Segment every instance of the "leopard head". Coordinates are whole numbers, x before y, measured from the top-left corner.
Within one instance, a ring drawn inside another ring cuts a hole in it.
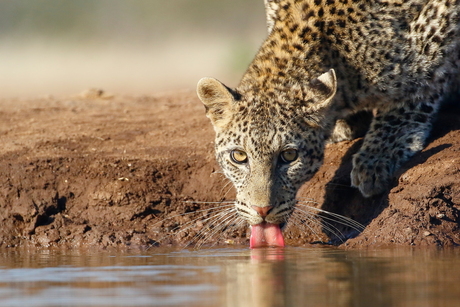
[[[199,81],[197,92],[206,109],[206,114],[213,125],[216,135],[215,143],[216,157],[226,177],[233,182],[237,193],[235,205],[238,213],[255,229],[261,224],[264,229],[268,226],[278,228],[277,233],[281,234],[280,228],[286,223],[294,208],[296,194],[301,185],[310,179],[319,168],[323,160],[324,144],[332,123],[325,115],[330,106],[336,91],[336,79],[334,71],[331,70],[303,85],[291,84],[289,88],[264,90],[255,86],[241,86],[234,90],[227,87],[216,79],[204,78]],[[271,239],[264,238],[268,243]]]

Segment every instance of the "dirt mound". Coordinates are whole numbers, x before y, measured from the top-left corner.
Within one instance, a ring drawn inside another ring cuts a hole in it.
[[[0,246],[56,246],[71,247],[94,246],[100,247],[147,246],[152,244],[199,241],[202,233],[207,235],[209,243],[230,244],[247,243],[246,227],[216,233],[211,229],[206,229],[207,221],[219,211],[217,202],[232,199],[234,195],[232,188],[220,173],[214,159],[213,144],[214,133],[204,114],[204,110],[192,91],[152,97],[126,97],[110,95],[94,89],[78,96],[63,99],[51,97],[34,100],[4,100],[0,102],[0,131],[3,145],[0,150],[0,219],[3,225],[0,230]],[[329,145],[324,165],[311,181],[300,190],[299,199],[307,201],[309,205],[349,217],[367,226],[361,232],[332,223],[328,226],[309,220],[297,220],[287,227],[287,243],[297,245],[308,244],[315,241],[331,241],[349,247],[395,244],[438,245],[460,245],[460,112],[456,110],[441,114],[427,148],[404,166],[395,178],[391,191],[387,194],[369,199],[362,198],[356,189],[350,187],[349,172],[351,167],[350,158],[359,146],[360,140]],[[323,215],[315,220],[326,222],[328,217]]]

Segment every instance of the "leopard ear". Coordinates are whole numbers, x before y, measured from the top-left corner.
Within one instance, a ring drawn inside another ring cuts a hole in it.
[[[337,88],[337,81],[335,72],[332,68],[329,71],[312,80],[309,85],[310,88],[318,99],[318,103],[317,105],[318,109],[328,107],[330,104],[336,92]]]
[[[206,109],[206,115],[211,121],[216,131],[226,126],[230,120],[232,107],[235,97],[229,88],[219,81],[213,78],[203,78],[198,82],[197,89],[197,95],[204,105]]]
[[[279,0],[264,0],[266,13],[266,18],[268,33],[270,34],[273,29],[277,15],[277,12],[279,8]]]

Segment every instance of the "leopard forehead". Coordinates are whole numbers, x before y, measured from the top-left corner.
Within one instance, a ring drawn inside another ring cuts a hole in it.
[[[272,155],[286,148],[296,148],[302,150],[307,148],[310,142],[314,145],[320,142],[321,133],[319,133],[319,128],[313,125],[308,121],[307,116],[303,115],[298,109],[280,106],[280,104],[266,104],[268,105],[257,104],[249,105],[244,102],[236,106],[228,126],[216,135],[216,148],[219,152],[238,148],[243,149],[253,156],[257,156]]]

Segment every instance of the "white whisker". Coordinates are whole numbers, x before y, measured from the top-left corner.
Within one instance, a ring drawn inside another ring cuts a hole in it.
[[[223,194],[222,198],[225,198],[232,189],[233,187],[234,186],[230,185],[226,192]],[[222,190],[223,192],[223,189]]]
[[[176,214],[172,216],[168,216],[168,217],[156,222],[154,225],[167,220],[170,219],[180,216],[184,216],[196,213],[198,213],[215,209],[219,209],[225,207],[230,207],[234,205],[232,204],[228,204],[230,205],[225,205],[208,208],[197,210]],[[222,202],[215,202],[220,204]],[[191,203],[195,203],[197,202],[193,202]],[[208,202],[211,203],[213,202]]]
[[[213,202],[199,201],[181,201],[185,203],[200,204],[224,204],[229,203],[233,204],[235,202],[233,201],[217,201]],[[207,209],[202,209],[205,210]]]
[[[298,201],[308,202],[316,204],[320,205],[319,204],[319,203],[313,199],[311,198],[302,197],[298,197],[297,200]]]
[[[296,227],[300,226],[306,230],[308,230],[312,233],[317,237],[319,241],[321,240],[320,236],[311,226],[306,223],[305,224],[305,220],[311,222],[315,224],[318,224],[319,222],[309,217],[305,217],[295,210],[293,213],[287,221],[287,224],[286,231],[290,231],[290,227],[294,224],[295,228]],[[299,222],[295,224],[294,223],[294,222]]]
[[[182,241],[187,246],[192,245],[197,248],[201,247],[209,242],[213,245],[219,244],[224,236],[242,236],[241,230],[248,226],[247,219],[236,209],[234,200],[210,201],[199,201],[187,200],[182,203],[201,205],[215,205],[208,208],[203,208],[199,210],[190,210],[190,208],[184,208],[190,212],[176,214],[163,219],[153,224],[166,223],[163,225],[170,225],[174,226],[169,233],[156,240],[156,244],[176,235],[176,242]],[[295,229],[299,230],[300,234],[308,232],[315,236],[319,241],[323,241],[324,235],[335,237],[343,242],[347,238],[346,233],[338,224],[348,227],[360,233],[365,227],[360,223],[342,215],[317,208],[320,204],[313,199],[309,198],[298,198],[291,214],[284,215],[284,219],[286,224],[285,233],[296,234]],[[187,216],[194,217],[186,222],[178,222],[174,218]],[[232,189],[231,185],[226,194]]]
[[[219,223],[221,224],[223,219],[224,221],[228,216],[232,214],[233,213],[226,210],[225,210],[213,216],[208,221],[203,227],[198,234],[194,235],[199,239],[197,240],[201,240],[202,236],[208,235],[204,232],[210,230],[217,228],[214,226]]]
[[[178,226],[171,230],[172,231],[174,231],[180,229],[178,232],[172,233],[168,235],[163,238],[164,239],[171,236],[176,235],[176,236],[183,232],[188,230],[194,226],[193,222],[194,223],[196,223],[198,221],[202,222],[201,223],[205,222],[205,223],[210,220],[214,219],[221,214],[222,214],[222,212],[218,212],[218,213],[210,217],[203,219],[197,218],[184,224]]]
[[[213,220],[226,213],[230,209],[231,211],[234,207],[233,204],[223,205],[217,206],[210,208],[203,209],[170,216],[155,223],[154,225],[173,219],[180,216],[187,216],[192,214],[199,213],[207,212],[213,215],[203,219],[203,217],[198,217],[187,222],[183,224],[177,226],[170,230],[172,233],[166,235],[156,240],[156,244],[168,238],[172,237],[174,235],[179,235],[184,232],[189,230],[193,227],[195,227],[197,222],[206,223]]]
[[[318,212],[331,216],[332,217],[328,217],[321,214],[321,218],[339,223],[345,226],[352,228],[357,231],[362,231],[365,227],[365,226],[358,222],[352,219],[346,217],[342,215],[331,212],[318,208],[306,205],[298,202],[297,205],[299,205]]]
[[[296,208],[296,210],[301,212],[307,215],[306,219],[307,218],[312,222],[321,226],[327,231],[333,234],[341,240],[345,237],[341,231],[336,227],[330,223],[326,222],[325,221],[321,222],[315,219],[315,216],[309,212],[305,210],[299,209],[301,208]]]
[[[224,219],[220,220],[218,225],[213,228],[209,233],[206,233],[202,235],[200,240],[196,242],[196,246],[199,247],[201,246],[207,241],[214,238],[217,235],[223,230],[222,234],[228,233],[236,227],[235,223],[238,219],[239,218],[235,216],[234,212],[232,212],[227,215]],[[213,245],[218,244],[216,240],[213,244]]]
[[[211,225],[204,230],[209,230],[209,233],[202,233],[199,237],[195,244],[197,247],[201,247],[207,240],[214,238],[215,235],[221,230],[227,227],[228,226],[228,222],[234,219],[234,214],[236,210],[233,210],[233,212],[227,212],[221,216],[217,219],[213,221]]]

